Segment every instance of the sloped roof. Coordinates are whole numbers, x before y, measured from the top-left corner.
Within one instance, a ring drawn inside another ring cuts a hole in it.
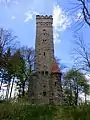
[[[55,60],[52,66],[51,72],[54,73],[60,73],[60,70],[58,65]]]

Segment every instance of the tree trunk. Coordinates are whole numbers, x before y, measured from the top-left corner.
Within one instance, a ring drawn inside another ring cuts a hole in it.
[[[3,83],[3,77],[1,81],[0,89],[0,91]]]
[[[6,94],[6,100],[8,100],[9,92],[10,86],[10,82],[8,82]]]
[[[25,83],[26,79],[22,84],[22,96],[25,96]]]
[[[14,76],[13,79],[11,87],[10,96],[11,99],[12,89],[13,91],[14,80]]]
[[[21,85],[20,83],[19,90],[18,92],[20,93],[18,95],[20,99],[21,97],[21,87],[22,89]]]
[[[86,93],[85,94],[85,104],[87,104]]]
[[[72,104],[72,90],[71,81],[70,84],[70,107]]]
[[[75,104],[77,107],[78,103],[78,84],[75,89]]]

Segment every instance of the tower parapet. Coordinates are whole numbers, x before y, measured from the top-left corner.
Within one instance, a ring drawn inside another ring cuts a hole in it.
[[[50,16],[46,15],[45,16],[43,15],[36,15],[36,19],[53,19],[52,15],[48,15]]]
[[[44,15],[36,15],[36,22],[37,26],[41,26],[39,27],[43,26],[44,27],[48,27],[52,26],[53,22],[53,18],[52,15],[48,16],[49,15],[42,16]]]

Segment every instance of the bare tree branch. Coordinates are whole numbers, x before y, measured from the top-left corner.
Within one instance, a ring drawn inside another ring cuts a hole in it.
[[[90,55],[89,48],[84,42],[83,38],[79,36],[78,37],[77,41],[76,39],[75,41],[75,45],[78,46],[74,48],[74,57],[75,55],[74,63],[74,67],[77,67],[79,69],[85,70],[90,72]]]

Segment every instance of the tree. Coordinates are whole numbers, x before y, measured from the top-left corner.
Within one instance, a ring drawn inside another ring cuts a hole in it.
[[[31,81],[32,77],[32,73],[34,69],[34,49],[32,48],[28,48],[27,46],[23,46],[20,50],[21,52],[21,56],[22,54],[24,61],[25,59],[26,66],[25,73],[24,71],[25,78],[23,82],[23,94],[24,96],[24,92],[25,86],[26,86],[28,90],[28,87]]]
[[[21,66],[21,60],[20,56],[21,58],[20,53],[18,50],[13,54],[11,55],[10,47],[7,52],[5,54],[3,59],[2,66],[4,68],[1,68],[5,71],[4,72],[3,76],[4,74],[3,78],[5,79],[2,79],[6,82],[4,83],[8,83],[7,84],[6,99],[10,98],[9,97],[9,91],[10,93],[10,97],[11,99],[11,95],[13,87],[15,77],[19,76],[17,75],[21,73],[18,73],[22,71],[19,71],[19,70]],[[11,87],[11,91],[10,90],[10,85]],[[11,86],[11,82],[12,82],[12,86]],[[23,67],[22,70],[24,69]]]
[[[11,69],[12,73],[12,79],[13,79],[10,93],[10,99],[11,97],[12,91],[15,80],[14,82],[15,77],[16,78],[22,78],[19,76],[23,76],[23,72],[25,67],[25,62],[22,57],[20,53],[20,50],[17,49],[13,55],[12,54],[11,61],[10,60],[12,67]]]
[[[88,94],[89,96],[90,92],[90,88],[89,90],[90,86],[89,84],[84,84],[83,93],[84,91],[85,97],[85,103],[87,103],[87,98],[86,100],[87,96]]]
[[[2,29],[0,29],[0,77],[1,85],[4,84],[5,83],[7,84],[6,99],[11,98],[13,87],[13,86],[15,82],[19,85],[19,91],[20,95],[24,96],[25,94],[26,89],[28,89],[28,84],[30,83],[31,75],[33,69],[34,59],[34,52],[33,48],[31,48],[25,47],[25,46],[18,49],[15,44],[14,40],[16,37],[17,36],[13,36],[13,35],[10,31]],[[10,97],[9,95],[10,93]],[[16,78],[16,81],[15,80]],[[0,87],[1,89],[1,86]]]
[[[15,49],[17,42],[13,40],[16,40],[17,36],[14,36],[12,31],[1,28],[0,29],[0,53],[1,55],[5,53],[8,49],[9,47],[11,50]]]
[[[1,84],[0,89],[2,85],[2,84],[7,83],[7,85],[6,98],[8,98],[9,91],[11,79],[12,79],[12,72],[13,74],[12,65],[11,58],[13,54],[14,51],[12,50],[15,49],[16,45],[16,42],[14,41],[16,37],[16,36],[13,35],[11,31],[3,29],[2,27],[0,30],[0,76]]]
[[[84,74],[77,70],[71,69],[73,70],[69,70],[64,77],[64,81],[65,79],[64,84],[64,90],[66,94],[68,104],[71,105],[77,105],[78,104],[79,94],[83,92],[85,92],[85,87],[87,84],[87,82],[85,78]]]
[[[84,19],[86,23],[90,26],[90,8],[89,10],[90,6],[90,0],[77,0],[79,3],[80,1],[82,13]]]
[[[30,83],[31,78],[31,74],[33,70],[34,58],[34,52],[33,48],[29,48],[25,46],[23,48],[22,46],[19,50],[21,58],[20,59],[20,63],[17,74],[17,80],[18,78],[17,82],[17,86],[19,90],[19,96],[25,96],[25,93],[28,89],[28,87]]]
[[[77,21],[75,25],[80,28],[77,29],[80,29],[81,28],[81,26],[82,28],[85,23],[89,26],[90,26],[90,8],[89,10],[90,6],[90,0],[77,0],[76,2],[72,2],[72,3],[74,6],[74,7],[70,9],[72,10],[70,10],[72,15],[76,20]]]
[[[84,70],[85,71],[90,72],[90,54],[89,49],[90,51],[89,44],[87,46],[85,43],[82,36],[77,36],[76,40],[75,41],[75,46],[76,46],[73,51],[75,61],[74,59],[74,67],[78,69]]]

